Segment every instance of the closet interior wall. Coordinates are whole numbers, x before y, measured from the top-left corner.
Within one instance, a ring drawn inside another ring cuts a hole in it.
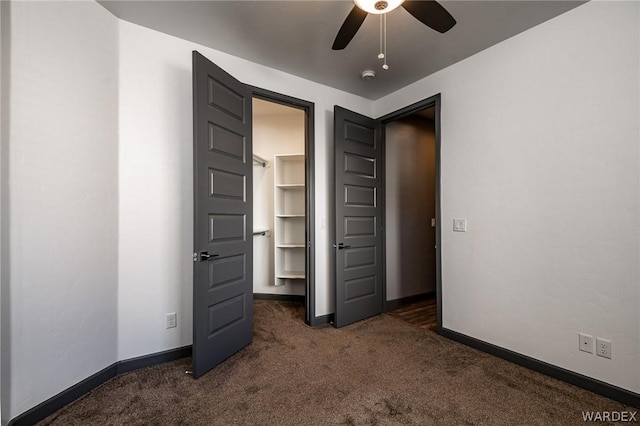
[[[253,166],[254,208],[254,232],[267,231],[265,235],[259,234],[254,235],[254,294],[305,295],[305,280],[280,280],[279,284],[285,285],[276,285],[274,262],[275,258],[275,187],[274,174],[275,168],[275,155],[305,154],[305,114],[303,110],[260,99],[253,98],[253,154],[258,156],[268,161],[268,165],[264,167],[255,161]]]
[[[432,292],[436,289],[435,229],[432,225],[432,218],[435,218],[435,192],[436,182],[435,159],[435,132],[434,121],[430,117],[435,110],[428,108],[420,113],[385,124],[385,183],[386,247],[386,300],[390,301]]]

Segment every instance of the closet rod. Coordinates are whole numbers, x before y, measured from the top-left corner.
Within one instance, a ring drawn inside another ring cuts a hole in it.
[[[253,233],[254,237],[256,235],[260,235],[269,237],[270,235],[269,236],[270,231],[268,230],[262,230],[260,231],[254,231]]]
[[[268,167],[268,160],[265,159],[255,154],[253,154],[253,161],[263,167]]]

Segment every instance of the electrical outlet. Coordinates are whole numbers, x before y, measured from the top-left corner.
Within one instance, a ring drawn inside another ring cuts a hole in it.
[[[175,328],[177,325],[177,315],[174,311],[174,313],[170,313],[166,314],[166,327],[167,329],[171,328]]]
[[[582,351],[593,354],[593,336],[581,333],[579,333],[579,350]]]
[[[612,342],[609,340],[604,339],[600,338],[596,338],[596,355],[610,359],[612,358]]]

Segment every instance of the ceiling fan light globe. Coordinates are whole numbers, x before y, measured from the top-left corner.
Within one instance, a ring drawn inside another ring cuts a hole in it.
[[[374,79],[376,75],[375,71],[371,70],[366,70],[361,73],[361,78],[365,80],[370,80]]]
[[[382,14],[387,13],[395,9],[401,5],[405,1],[403,0],[353,0],[358,7],[366,12],[373,14]],[[386,7],[379,9],[385,5],[380,4],[382,3],[386,3]],[[378,7],[375,5],[378,4]]]

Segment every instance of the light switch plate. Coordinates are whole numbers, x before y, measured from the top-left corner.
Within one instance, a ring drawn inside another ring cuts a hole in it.
[[[457,218],[453,219],[453,231],[458,232],[466,232],[467,230],[467,220],[463,218]]]

